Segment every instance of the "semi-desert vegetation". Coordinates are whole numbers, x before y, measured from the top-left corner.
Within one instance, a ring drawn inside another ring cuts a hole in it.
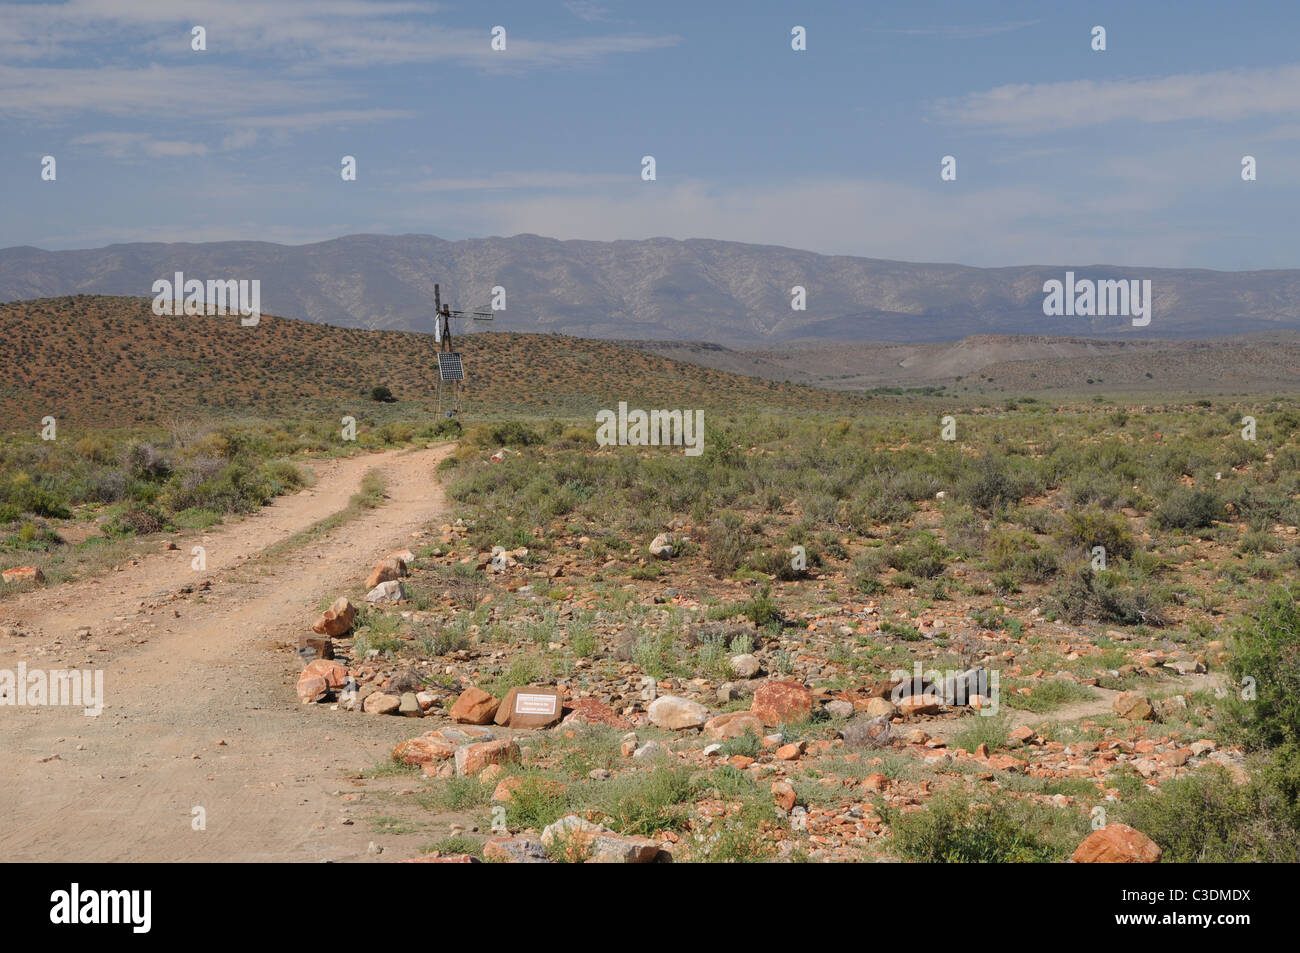
[[[352,767],[368,798],[358,816],[392,852],[412,856],[530,859],[1057,861],[1127,848],[1088,835],[1129,826],[1168,861],[1296,860],[1300,845],[1295,693],[1300,555],[1300,406],[1292,396],[1163,394],[1136,402],[1097,395],[972,395],[940,388],[844,395],[677,364],[610,344],[554,337],[477,336],[465,347],[486,367],[463,420],[437,416],[429,393],[411,401],[410,378],[432,353],[408,347],[415,335],[268,321],[265,378],[217,374],[165,384],[166,342],[183,317],[152,324],[155,346],[120,359],[112,407],[70,411],[54,440],[40,440],[37,421],[5,438],[0,506],[5,567],[41,570],[6,584],[1,605],[179,547],[312,486],[322,465],[445,447],[425,477],[449,502],[378,566],[354,565],[352,583],[321,595],[316,634],[279,639],[275,664],[299,680],[271,704],[305,703],[306,731],[320,737],[383,726],[384,756]],[[618,403],[703,409],[704,451],[598,444],[595,414]],[[77,320],[93,354],[136,301],[67,299],[5,307],[17,358],[28,318]],[[269,560],[325,544],[384,510],[387,485],[374,469],[346,505],[263,552]],[[527,382],[490,370],[515,345],[550,357],[552,405],[520,416]],[[106,427],[151,379],[153,392],[211,396]],[[523,691],[556,698],[553,715],[520,727],[502,704]],[[331,347],[364,334],[374,365],[330,367]],[[19,625],[12,637],[58,655],[60,636]],[[951,680],[978,680],[979,691],[954,693]],[[81,348],[55,354],[81,372]],[[338,420],[355,415],[355,439],[344,439]],[[382,382],[397,400],[370,394]]]

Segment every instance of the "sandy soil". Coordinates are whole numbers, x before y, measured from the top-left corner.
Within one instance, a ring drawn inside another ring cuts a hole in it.
[[[444,514],[445,503],[433,469],[450,447],[395,451],[313,464],[318,483],[240,522],[177,539],[179,552],[147,551],[133,564],[95,579],[30,591],[0,606],[3,622],[26,633],[20,637],[0,635],[0,668],[103,669],[105,710],[96,718],[69,707],[0,707],[0,858],[11,860],[88,861],[364,860],[376,830],[370,824],[342,822],[366,795],[347,773],[381,763],[398,740],[416,733],[410,719],[359,716],[298,705],[292,688],[301,665],[287,644],[308,632],[322,601],[359,582],[377,557],[416,542],[410,535]],[[381,468],[388,481],[389,501],[326,536],[282,556],[259,556],[260,551],[344,507],[370,468]],[[190,551],[198,543],[207,549],[207,571],[192,570]],[[206,830],[194,830],[195,807],[205,809]],[[90,626],[89,638],[77,638],[81,626]]]

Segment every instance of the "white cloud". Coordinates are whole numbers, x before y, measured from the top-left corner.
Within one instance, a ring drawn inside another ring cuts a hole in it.
[[[206,145],[178,140],[162,140],[146,134],[121,132],[100,132],[80,136],[71,140],[72,144],[96,146],[105,154],[113,158],[149,157],[154,158],[206,155],[210,151]]]
[[[1183,74],[1160,78],[1099,81],[1085,80],[1053,83],[1009,85],[937,102],[933,110],[941,118],[960,123],[1039,132],[1088,126],[1120,120],[1161,123],[1185,120],[1235,121],[1258,116],[1300,112],[1300,64],[1280,67]]]
[[[622,190],[578,191],[568,194],[515,197],[473,202],[464,206],[410,207],[405,211],[414,230],[433,219],[443,229],[466,235],[534,233],[565,239],[610,240],[658,237],[719,239],[778,245],[827,253],[917,261],[948,261],[987,266],[1064,262],[1183,266],[1206,237],[1163,222],[1161,196],[1150,190],[1111,192],[1094,198],[1063,195],[1045,188],[1019,186],[953,194],[884,182],[847,180],[784,185],[712,188],[700,183],[675,185],[637,182]]]
[[[538,172],[508,172],[479,177],[445,178],[430,178],[402,186],[403,190],[446,192],[459,192],[532,189],[541,190],[562,190],[616,185],[629,182],[629,175],[555,172],[542,171]],[[630,178],[634,180],[638,177],[633,174]]]
[[[613,55],[658,49],[681,42],[678,36],[617,33],[609,35],[547,38],[509,31],[507,51],[491,51],[489,24],[475,30],[432,21],[441,8],[435,4],[364,0],[193,0],[184,4],[161,3],[156,0],[66,0],[60,4],[0,3],[5,29],[0,34],[0,60],[49,60],[57,56],[99,56],[102,49],[130,50],[161,59],[186,60],[219,53],[279,59],[279,65],[315,74],[331,68],[442,61],[454,62],[492,72],[586,66]],[[190,50],[190,29],[197,24],[206,29],[208,54]],[[588,4],[583,7],[590,12],[600,9]]]
[[[960,25],[938,26],[929,26],[917,28],[889,29],[882,28],[874,31],[880,33],[953,39],[976,39],[1010,32],[1038,24],[1042,20],[1023,20],[993,24],[958,26]]]

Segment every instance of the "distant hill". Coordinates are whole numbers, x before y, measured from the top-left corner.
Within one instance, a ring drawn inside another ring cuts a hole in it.
[[[731,372],[846,391],[863,391],[877,388],[939,386],[956,393],[1063,391],[1078,394],[1090,391],[1179,393],[1242,392],[1292,392],[1300,390],[1300,333],[1284,331],[1205,340],[1107,340],[1041,335],[976,335],[955,342],[815,344],[782,348],[735,349],[702,342],[632,341],[632,346],[663,356]]]
[[[0,304],[0,415],[5,430],[23,427],[35,435],[43,416],[95,425],[122,426],[166,421],[190,414],[368,416],[386,407],[362,396],[376,385],[387,385],[400,402],[418,402],[432,414],[437,402],[437,344],[431,334],[339,328],[265,315],[256,327],[242,327],[236,317],[153,316],[149,299],[95,296],[78,296]],[[625,400],[644,409],[748,408],[845,408],[855,404],[849,395],[766,381],[679,362],[609,342],[539,334],[490,333],[456,339],[456,349],[464,354],[470,412],[557,412],[590,417]]]
[[[26,246],[0,250],[0,301],[86,293],[149,297],[153,282],[179,271],[194,279],[260,279],[264,312],[346,327],[431,331],[433,283],[441,283],[454,308],[485,307],[494,286],[506,288],[506,310],[498,315],[496,330],[564,333],[582,337],[692,341],[751,346],[799,341],[942,341],[982,334],[1064,335],[1121,338],[1204,338],[1263,331],[1300,330],[1300,270],[1239,272],[1098,265],[1069,266],[1080,279],[1151,279],[1155,310],[1149,327],[1135,328],[1127,317],[1044,317],[1044,281],[1064,278],[1067,265],[984,268],[822,255],[788,248],[709,240],[561,241],[532,235],[451,241],[425,235],[356,235],[300,246],[253,242],[123,244],[88,250],[46,251]],[[791,287],[807,288],[807,310],[791,310]]]

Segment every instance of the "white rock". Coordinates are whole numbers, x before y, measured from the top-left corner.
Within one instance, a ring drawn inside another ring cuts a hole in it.
[[[372,603],[396,603],[407,599],[407,594],[399,580],[391,580],[379,584],[366,595],[365,601]]]
[[[648,549],[650,554],[660,559],[665,559],[672,558],[674,554],[674,548],[667,534],[659,534],[650,543]]]
[[[649,720],[656,726],[671,730],[683,730],[703,727],[709,716],[708,710],[702,705],[691,700],[674,696],[661,696],[651,703],[648,709]]]

